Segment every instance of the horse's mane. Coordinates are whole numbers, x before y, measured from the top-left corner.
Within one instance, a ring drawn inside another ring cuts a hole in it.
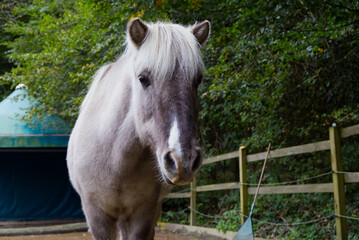
[[[192,33],[190,28],[185,27],[181,25],[162,22],[155,23],[147,23],[148,29],[149,30],[145,39],[140,48],[137,49],[127,35],[127,46],[125,54],[129,56],[135,56],[135,64],[137,68],[147,69],[151,71],[151,74],[158,79],[162,80],[170,78],[175,70],[188,80],[193,80],[199,72],[204,70],[204,65],[201,57],[200,46],[195,37]]]

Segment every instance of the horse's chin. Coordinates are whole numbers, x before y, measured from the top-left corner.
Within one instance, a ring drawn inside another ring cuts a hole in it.
[[[168,177],[163,174],[162,177],[165,183],[169,184],[168,185],[174,186],[177,185],[173,183]]]
[[[173,180],[175,181],[170,180],[166,175],[167,174],[162,173],[162,178],[165,183],[171,186],[180,186],[187,185],[191,183],[191,181],[186,182],[180,181],[179,181],[176,179]]]

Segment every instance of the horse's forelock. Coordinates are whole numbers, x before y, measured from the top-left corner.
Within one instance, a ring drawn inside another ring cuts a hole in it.
[[[130,57],[135,57],[135,66],[137,71],[148,69],[153,77],[159,80],[164,80],[172,77],[173,72],[177,72],[183,76],[183,78],[189,81],[194,79],[198,74],[198,72],[204,70],[204,65],[201,57],[200,46],[190,29],[177,24],[165,23],[159,22],[161,23],[148,23],[149,30],[145,40],[139,49],[136,48],[130,40],[127,40],[127,47],[126,54]]]

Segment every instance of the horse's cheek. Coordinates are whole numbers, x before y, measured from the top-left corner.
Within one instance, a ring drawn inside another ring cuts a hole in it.
[[[141,103],[141,107],[140,111],[143,119],[143,122],[150,122],[153,117],[155,111],[155,107],[154,103],[153,98],[150,94],[146,92],[142,92]]]

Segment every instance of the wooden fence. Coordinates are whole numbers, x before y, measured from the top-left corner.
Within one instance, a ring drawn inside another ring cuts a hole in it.
[[[333,193],[334,197],[336,229],[337,240],[348,239],[348,234],[346,218],[342,216],[346,216],[345,195],[345,183],[359,183],[359,172],[348,174],[343,173],[342,155],[341,148],[341,139],[356,135],[359,135],[359,124],[341,129],[334,127],[329,127],[329,140],[313,143],[274,150],[270,152],[270,159],[301,154],[329,150],[331,154],[332,175],[333,181],[329,183],[290,185],[265,187],[260,188],[259,194],[279,194],[302,193],[318,193],[329,192]],[[248,215],[248,194],[254,195],[256,188],[247,186],[247,163],[264,160],[267,152],[252,154],[248,154],[246,147],[240,147],[238,151],[228,153],[206,159],[203,161],[203,165],[210,164],[229,159],[238,158],[239,162],[239,182],[235,182],[198,186],[197,187],[195,178],[191,184],[191,188],[190,192],[180,193],[171,193],[165,198],[190,198],[190,203],[191,209],[196,209],[196,193],[201,192],[221,190],[240,189],[240,203],[241,211],[244,215]],[[196,211],[190,211],[190,225],[195,225]],[[242,224],[246,219],[242,216],[241,220]]]

